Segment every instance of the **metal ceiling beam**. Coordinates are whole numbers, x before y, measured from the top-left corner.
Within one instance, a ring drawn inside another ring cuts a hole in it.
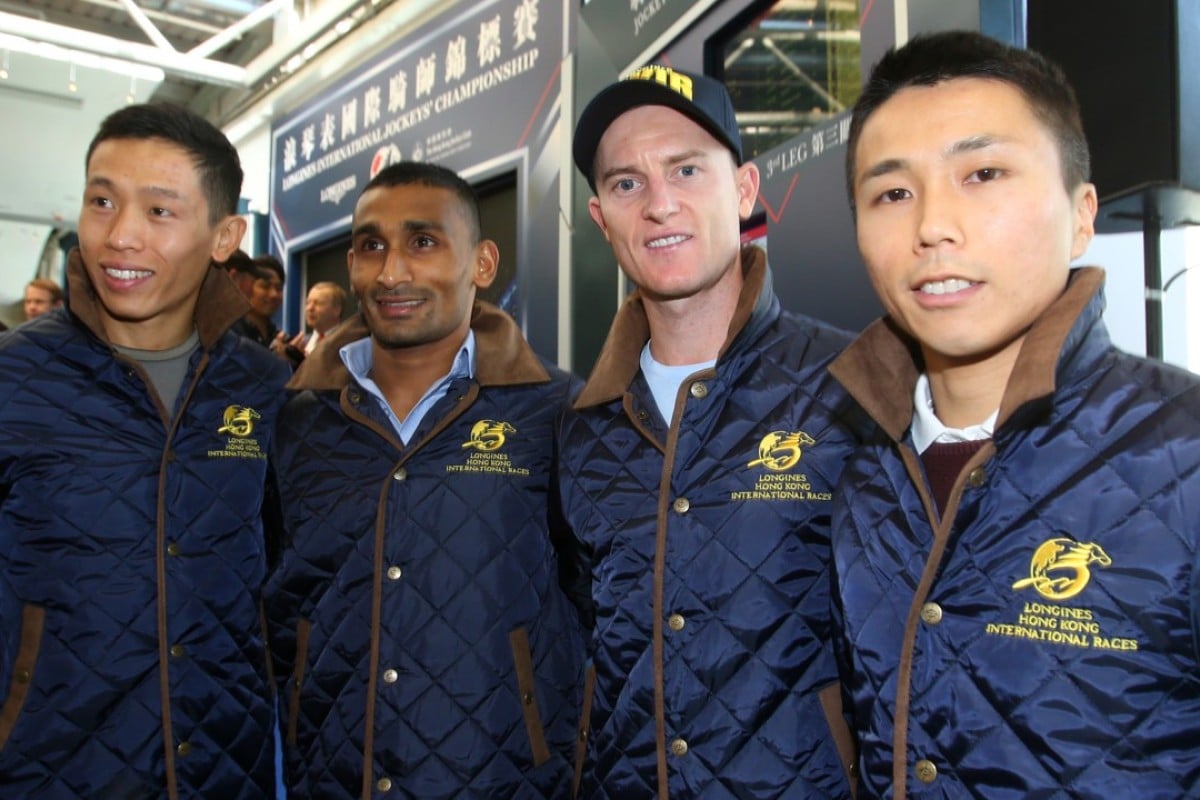
[[[133,0],[121,0],[121,4],[125,11],[132,17],[135,22],[156,46],[170,52],[177,52],[174,47]]]
[[[221,26],[153,9],[143,9],[143,13],[150,19],[176,26],[207,33],[211,35],[221,31]],[[100,7],[116,10],[123,9],[121,0],[82,0],[83,2]]]
[[[303,19],[298,31],[281,41],[276,42],[247,65],[247,87],[253,86],[273,72],[295,54],[357,8],[364,4],[364,0],[328,0],[321,7]]]
[[[252,29],[262,22],[273,17],[281,11],[291,9],[293,5],[293,0],[272,0],[235,23],[188,51],[189,55],[202,58],[206,58],[228,43],[235,40],[247,31]]]
[[[119,59],[156,66],[167,72],[202,82],[237,88],[247,88],[247,70],[243,67],[151,46],[7,13],[0,11],[0,29],[13,35]]]

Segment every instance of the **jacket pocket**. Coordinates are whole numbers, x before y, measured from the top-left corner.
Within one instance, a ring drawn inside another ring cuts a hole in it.
[[[307,660],[307,653],[311,624],[308,620],[300,618],[297,626],[292,685],[288,702],[288,710],[286,740],[288,744],[294,746],[297,742],[298,719],[301,695]]]
[[[836,682],[821,689],[819,693],[820,703],[833,739],[839,759],[846,773],[852,798],[856,796],[857,786],[857,748],[851,731],[844,715],[840,682]]]
[[[32,683],[43,631],[45,611],[41,607],[27,604],[22,608],[22,613],[19,643],[8,694],[0,711],[0,751],[2,751],[17,722]]]
[[[529,643],[526,631],[523,627],[510,632],[509,637],[514,660],[520,699],[533,759],[533,764],[536,768],[549,760],[550,756],[540,715],[535,689],[535,680]]]

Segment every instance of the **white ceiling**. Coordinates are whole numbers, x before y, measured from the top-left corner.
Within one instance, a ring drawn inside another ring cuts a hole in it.
[[[0,222],[74,228],[82,190],[86,147],[103,117],[131,101],[167,100],[186,105],[222,127],[348,31],[391,4],[393,0],[0,0],[0,113],[9,147],[0,148]]]

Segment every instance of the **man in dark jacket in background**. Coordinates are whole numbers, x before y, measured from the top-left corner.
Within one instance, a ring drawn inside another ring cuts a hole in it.
[[[219,130],[187,110],[167,105],[134,105],[106,117],[88,149],[78,248],[68,258],[69,303],[0,338],[0,698],[0,795],[27,800],[142,798],[262,798],[275,796],[273,708],[260,615],[260,591],[267,567],[261,513],[269,447],[288,369],[269,354],[228,331],[247,306],[224,272],[209,265],[236,250],[245,227],[235,208],[243,176],[236,151]]]
[[[367,185],[354,210],[348,275],[362,312],[339,327],[299,368],[281,422],[277,464],[287,543],[280,569],[271,579],[267,605],[286,736],[287,783],[294,797],[332,799],[383,796],[410,798],[562,798],[568,796],[583,648],[579,618],[559,585],[554,541],[563,535],[553,493],[556,425],[570,397],[573,381],[535,356],[511,317],[474,297],[497,275],[496,244],[481,238],[477,201],[469,185],[451,171],[429,163],[398,163],[385,168]]]
[[[725,87],[710,78],[657,66],[641,69],[599,93],[583,112],[574,137],[574,160],[595,192],[588,208],[637,291],[620,307],[599,360],[565,425],[561,443],[564,508],[580,549],[578,572],[590,578],[596,689],[585,700],[591,712],[581,796],[609,798],[848,798],[851,740],[842,717],[830,628],[828,564],[831,493],[853,440],[839,419],[847,399],[826,374],[826,365],[849,337],[820,323],[780,311],[762,249],[740,249],[740,224],[757,202],[758,170],[742,159],[740,134]]]
[[[879,435],[848,464],[835,500],[834,554],[850,709],[861,743],[860,798],[1184,798],[1200,793],[1200,571],[1200,381],[1192,374],[1115,351],[1101,320],[1103,271],[1069,266],[1091,242],[1097,202],[1078,105],[1062,73],[1039,55],[970,33],[952,32],[914,39],[879,62],[854,109],[847,152],[847,175],[862,256],[888,316],[868,329],[830,369],[878,423]]]

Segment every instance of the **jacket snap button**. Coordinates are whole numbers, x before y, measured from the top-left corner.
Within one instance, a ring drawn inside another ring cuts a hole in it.
[[[166,549],[167,555],[172,556],[178,556],[180,553],[180,549],[177,543],[172,542],[168,544]]]
[[[670,749],[673,755],[680,757],[684,756],[688,751],[688,744],[683,738],[676,738],[670,744]]]
[[[185,652],[184,646],[177,644],[171,646],[169,651],[171,656],[175,658],[180,658],[184,656]]]
[[[922,620],[929,625],[937,625],[942,620],[943,612],[940,606],[936,603],[931,602],[923,605],[920,614]]]
[[[351,403],[355,405],[359,404],[361,399],[360,393],[356,390],[351,390],[348,394],[348,398]]]
[[[377,781],[376,786],[380,792],[388,792],[392,787],[392,782],[390,778],[382,777]]]
[[[671,630],[677,632],[682,630],[685,626],[685,620],[683,616],[679,614],[671,614],[668,619],[668,625]]]
[[[690,389],[690,393],[694,398],[703,399],[708,395],[708,389],[706,383],[698,381],[691,385]]]
[[[673,507],[676,512],[681,514],[689,512],[690,507],[690,503],[686,498],[680,497],[673,502]]]
[[[923,759],[916,762],[915,767],[915,773],[917,778],[922,782],[928,784],[933,782],[937,776],[937,768],[931,761]]]
[[[533,704],[534,700],[532,693],[527,692],[522,694],[522,700],[523,704],[528,706]]]
[[[986,470],[981,467],[975,469],[969,474],[968,479],[969,484],[974,488],[978,488],[985,483],[987,476]]]
[[[179,743],[176,749],[179,756],[188,756],[192,751],[192,746],[187,740]]]
[[[398,580],[402,575],[402,569],[398,566],[390,566],[386,573],[389,580]]]
[[[394,669],[388,669],[383,672],[383,681],[390,684],[396,682],[398,678],[398,672]]]
[[[406,480],[407,476],[407,472],[405,468],[401,467],[393,475],[394,480],[398,481],[402,481]]]
[[[30,682],[31,676],[30,672],[27,670],[21,670],[15,675],[17,683],[22,684],[27,684]]]

